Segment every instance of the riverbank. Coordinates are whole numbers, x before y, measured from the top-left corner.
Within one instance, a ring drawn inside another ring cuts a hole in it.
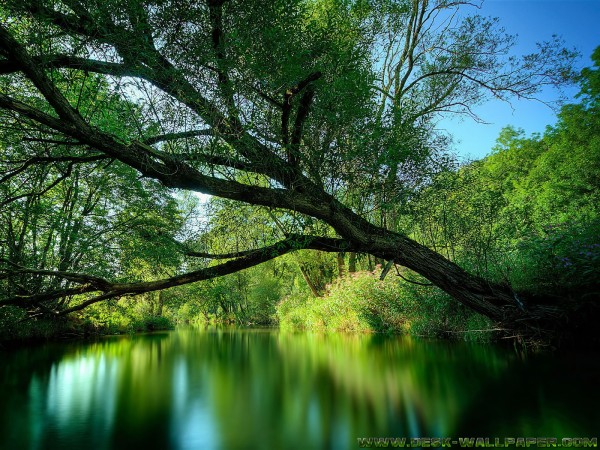
[[[133,334],[161,330],[171,330],[175,328],[175,323],[167,317],[161,316],[147,316],[120,323],[103,323],[94,322],[86,318],[68,317],[49,318],[47,317],[27,318],[22,314],[22,310],[15,308],[3,308],[3,313],[0,319],[0,346],[17,346],[42,343],[47,341],[78,340],[91,339],[104,336]]]
[[[351,273],[328,286],[325,295],[321,297],[298,294],[286,296],[278,302],[268,324],[244,322],[223,314],[183,314],[181,309],[165,308],[162,317],[149,313],[123,314],[130,309],[123,307],[119,310],[89,309],[77,316],[49,318],[44,316],[26,319],[22,310],[15,308],[3,308],[0,320],[0,345],[8,346],[69,339],[85,339],[111,335],[120,335],[172,329],[179,325],[206,326],[237,325],[241,327],[273,326],[285,331],[325,334],[363,334],[400,335],[482,343],[501,343],[529,349],[547,349],[585,347],[597,349],[597,342],[587,336],[583,341],[562,334],[558,329],[553,340],[534,340],[520,335],[463,306],[439,289],[424,282],[424,280],[390,275],[381,280],[381,268],[374,271],[363,271]],[[189,301],[182,309],[189,308]]]
[[[463,306],[438,289],[418,281],[411,283],[401,278],[390,276],[381,281],[379,272],[355,272],[331,286],[324,297],[312,297],[290,296],[280,302],[275,309],[280,328],[298,331],[403,334],[422,337],[432,337],[480,342],[491,342],[500,338],[503,330],[499,328],[489,319]]]

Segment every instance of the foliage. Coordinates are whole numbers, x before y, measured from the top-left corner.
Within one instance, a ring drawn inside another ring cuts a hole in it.
[[[408,283],[397,277],[390,275],[381,282],[380,277],[381,270],[374,272],[359,272],[340,280],[332,286],[324,298],[291,296],[284,299],[277,305],[277,313],[282,329],[302,330],[324,332],[359,332],[402,333],[423,336],[449,336],[453,338],[459,337],[469,340],[484,340],[492,336],[491,322],[478,314],[469,311],[460,305],[456,305],[446,294],[436,288]]]
[[[447,137],[436,132],[436,122],[445,112],[472,115],[471,107],[488,98],[533,97],[545,86],[560,86],[571,79],[574,54],[557,40],[540,44],[537,53],[519,58],[509,55],[515,39],[505,34],[496,21],[477,15],[470,2],[285,0],[225,1],[55,0],[4,0],[0,13],[0,145],[7,158],[0,161],[1,242],[0,307],[22,306],[31,317],[72,314],[102,301],[87,314],[93,323],[138,328],[140,319],[155,324],[155,316],[187,320],[199,317],[242,323],[270,321],[277,298],[303,294],[297,281],[302,276],[313,295],[320,296],[336,275],[343,278],[345,255],[361,253],[379,260],[392,260],[440,286],[462,304],[502,321],[509,314],[515,324],[539,321],[538,311],[516,310],[510,285],[483,278],[529,227],[504,233],[510,214],[527,219],[526,224],[562,223],[578,209],[590,210],[597,196],[595,174],[583,156],[594,135],[576,129],[578,163],[567,166],[558,142],[570,143],[572,126],[555,130],[556,151],[544,152],[527,173],[506,186],[490,163],[454,170],[444,153]],[[362,328],[361,322],[382,330],[398,327],[395,317],[405,315],[417,329],[409,298],[395,299],[391,292],[380,295],[364,286],[376,315],[349,316],[332,326],[337,329]],[[581,123],[595,107],[595,70],[583,73],[585,102],[567,114]],[[215,195],[205,210],[211,215],[198,220],[194,201],[175,190]],[[274,258],[303,248],[328,252],[296,254],[295,261],[271,262]],[[557,180],[556,166],[561,166],[577,193]],[[346,298],[333,287],[329,294],[341,310]],[[530,186],[542,186],[543,195],[529,202]],[[428,305],[435,323],[441,300]],[[380,298],[388,298],[400,311],[388,311]],[[315,324],[328,315],[315,306]],[[208,280],[200,289],[181,287]],[[549,222],[557,208],[565,214]],[[508,147],[520,148],[509,136]],[[500,195],[507,204],[492,203]],[[188,311],[174,312],[189,303]]]
[[[526,287],[531,290],[557,294],[557,290],[570,290],[574,292],[588,286],[594,286],[597,282],[600,271],[600,222],[597,218],[595,221],[586,223],[570,222],[546,225],[541,232],[525,236],[518,244],[518,250],[521,263],[513,283],[520,288]]]
[[[510,285],[514,291],[529,292],[553,301],[563,296],[576,298],[582,291],[594,296],[600,272],[600,226],[598,206],[600,202],[600,159],[598,109],[599,90],[596,81],[599,66],[582,71],[582,104],[563,106],[557,125],[549,128],[543,136],[524,137],[523,132],[510,127],[503,130],[491,156],[438,174],[430,185],[416,193],[409,205],[409,214],[402,218],[401,225],[417,239],[486,278]],[[283,328],[323,331],[347,331],[406,332],[419,335],[460,334],[467,330],[490,330],[493,325],[483,316],[470,313],[454,303],[438,289],[405,283],[388,275],[384,283],[374,273],[364,272],[352,277],[344,278],[332,285],[325,298],[287,297],[278,306],[278,316]],[[474,331],[464,336],[473,339],[486,339],[494,335],[486,331]],[[595,52],[595,61],[600,64],[600,52]]]
[[[598,260],[600,245],[599,213],[600,197],[600,126],[598,104],[600,91],[594,83],[600,66],[600,58],[595,51],[595,67],[583,70],[580,77],[582,103],[563,106],[558,118],[558,123],[543,134],[526,138],[522,131],[509,127],[503,130],[491,155],[483,159],[442,174],[415,199],[407,223],[416,238],[488,278],[511,284],[514,290],[524,290],[553,298],[574,295],[586,290],[593,292],[597,283],[600,266]]]
[[[14,307],[5,307],[0,310],[0,342],[9,341],[40,340],[44,340],[67,334],[73,332],[73,323],[65,319],[61,320],[53,320],[45,318],[40,318],[29,321],[24,310]]]

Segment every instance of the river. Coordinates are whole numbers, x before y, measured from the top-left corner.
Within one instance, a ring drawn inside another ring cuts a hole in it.
[[[523,355],[509,348],[465,343],[367,335],[319,335],[282,333],[276,330],[239,329],[180,330],[143,335],[107,338],[92,342],[55,343],[13,350],[0,349],[0,449],[14,450],[31,449],[91,450],[114,449],[359,449],[358,438],[383,437],[405,438],[515,437],[597,437],[600,432],[600,366],[597,358],[583,355]]]

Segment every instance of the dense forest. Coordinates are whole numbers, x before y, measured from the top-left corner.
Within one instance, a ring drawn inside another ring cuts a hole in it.
[[[557,39],[539,44],[538,52],[518,58],[511,53],[516,39],[467,1],[315,0],[247,1],[225,0],[189,1],[3,0],[0,9],[0,339],[155,329],[182,323],[227,322],[324,331],[401,332],[485,340],[503,337],[538,343],[597,342],[600,292],[600,47],[593,54],[594,67],[575,72],[576,54]],[[576,102],[561,106],[557,123],[540,135],[527,136],[516,126],[505,128],[487,158],[463,162],[452,155],[451,137],[436,127],[440,119],[451,114],[478,120],[472,108],[489,99],[533,99],[544,89],[565,87],[574,82],[580,87]]]

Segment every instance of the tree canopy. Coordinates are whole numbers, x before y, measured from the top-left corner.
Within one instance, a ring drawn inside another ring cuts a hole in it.
[[[572,63],[576,55],[557,40],[540,44],[538,52],[520,59],[510,55],[514,39],[493,19],[482,17],[470,2],[438,0],[387,1],[315,0],[250,1],[222,0],[191,1],[185,0],[4,0],[0,6],[0,102],[2,149],[0,200],[3,206],[2,268],[6,294],[0,304],[23,307],[35,313],[64,315],[103,300],[177,286],[231,273],[299,249],[365,253],[410,268],[467,306],[494,319],[521,326],[555,315],[555,307],[517,294],[509,286],[493,283],[463,269],[450,259],[408,237],[399,217],[416,190],[431,183],[435,174],[445,166],[444,137],[434,130],[440,114],[472,114],[472,107],[488,98],[534,97],[545,85],[559,86],[573,78]],[[257,207],[271,220],[249,219],[244,227],[263,227],[248,248],[200,248],[192,248],[202,241],[181,202],[187,190]],[[226,258],[227,262],[194,266],[192,253],[203,253],[203,260]],[[134,269],[142,260],[156,269],[144,280]],[[595,89],[595,71],[587,73],[586,92]]]

